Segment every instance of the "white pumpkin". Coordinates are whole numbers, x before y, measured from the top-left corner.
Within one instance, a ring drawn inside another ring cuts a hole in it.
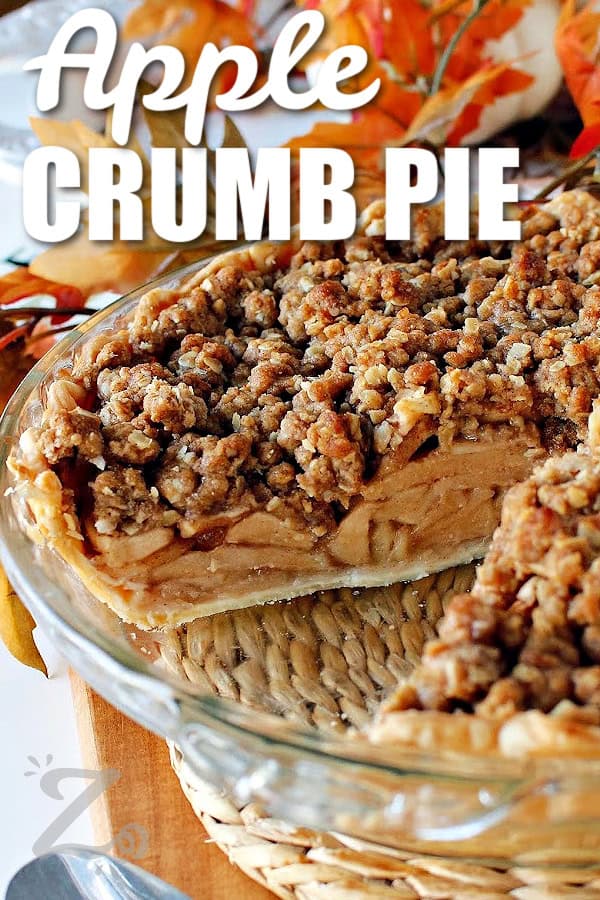
[[[500,98],[483,110],[479,126],[465,138],[464,143],[473,144],[482,143],[514,122],[535,116],[544,109],[556,93],[561,83],[562,73],[554,47],[554,35],[560,12],[560,0],[533,0],[515,27],[498,40],[490,40],[486,46],[487,53],[496,62],[515,60],[515,66],[533,76],[535,81],[523,91]]]

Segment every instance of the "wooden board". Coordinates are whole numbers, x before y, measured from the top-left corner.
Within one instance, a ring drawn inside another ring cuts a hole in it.
[[[98,845],[106,843],[127,824],[138,823],[148,831],[148,854],[136,863],[174,885],[196,900],[230,900],[233,896],[251,900],[272,900],[273,895],[241,873],[214,844],[208,843],[206,833],[190,807],[170,766],[168,751],[165,742],[139,726],[119,712],[89,688],[76,674],[71,679],[84,767],[95,770],[113,768],[121,771],[121,777],[90,808]]]

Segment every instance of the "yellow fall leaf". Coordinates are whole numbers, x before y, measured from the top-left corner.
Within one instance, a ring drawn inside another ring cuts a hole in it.
[[[135,288],[163,272],[165,265],[176,251],[168,248],[154,252],[135,249],[120,242],[109,244],[89,241],[84,231],[67,242],[53,246],[36,257],[29,266],[31,273],[48,278],[52,273],[57,281],[78,287],[85,296],[106,290],[122,293]]]
[[[0,567],[0,638],[3,642],[13,657],[23,664],[40,671],[47,676],[47,669],[34,641],[32,634],[36,624],[33,618],[11,587],[4,571]]]

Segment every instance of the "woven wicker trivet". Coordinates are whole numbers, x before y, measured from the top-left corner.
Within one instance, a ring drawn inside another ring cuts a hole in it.
[[[358,591],[332,591],[295,601],[223,614],[198,621],[163,636],[160,649],[165,665],[205,690],[328,732],[364,727],[386,692],[413,667],[454,592],[470,588],[475,570],[469,566],[447,571],[411,584]],[[173,745],[170,758],[187,798],[212,839],[248,875],[285,900],[359,900],[363,898],[493,899],[510,895],[521,900],[537,900],[574,895],[583,900],[600,897],[600,867],[580,869],[522,867],[503,870],[384,848],[353,837],[303,828],[270,817],[254,802],[242,808],[197,778]]]
[[[164,663],[178,678],[184,677],[204,691],[282,716],[296,724],[337,732],[351,726],[364,728],[383,697],[418,661],[425,641],[434,634],[445,605],[457,591],[468,590],[473,581],[474,567],[465,565],[407,585],[358,590],[341,589],[278,604],[256,607],[201,619],[161,636],[160,650]]]

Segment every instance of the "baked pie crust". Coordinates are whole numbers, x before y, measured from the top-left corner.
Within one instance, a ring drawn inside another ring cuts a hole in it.
[[[385,242],[382,202],[370,205],[354,238],[344,243],[262,243],[218,257],[175,289],[151,288],[118,331],[90,337],[46,394],[42,424],[25,432],[9,461],[42,539],[50,543],[91,591],[125,619],[143,628],[182,624],[198,616],[336,587],[378,585],[411,579],[483,556],[497,522],[505,490],[528,477],[537,461],[574,446],[585,436],[592,399],[598,394],[600,289],[600,203],[578,190],[525,211],[522,244],[443,241],[443,209],[436,207],[418,212],[411,243]]]

